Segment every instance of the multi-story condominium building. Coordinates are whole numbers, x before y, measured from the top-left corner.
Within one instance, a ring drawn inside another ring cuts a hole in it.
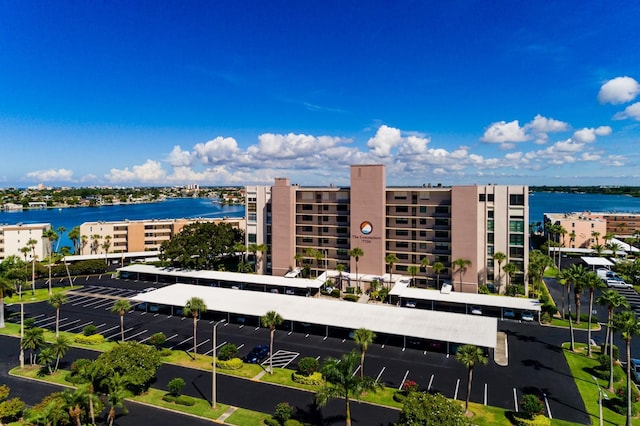
[[[153,251],[159,250],[162,243],[178,233],[187,225],[197,222],[229,223],[234,227],[245,230],[245,218],[195,218],[190,219],[143,220],[110,222],[85,222],[80,226],[81,242],[80,254],[84,255],[106,253],[103,246],[108,240],[109,244],[108,252],[115,253]]]
[[[545,236],[549,239],[560,244],[561,247],[568,248],[590,248],[594,245],[599,244],[604,244],[605,236],[607,232],[607,221],[601,217],[585,212],[583,213],[544,213],[544,220],[545,224],[559,225],[564,229],[565,233],[556,235],[550,235],[548,231],[549,226],[545,226]]]
[[[634,213],[599,213],[589,213],[589,217],[599,218],[606,221],[606,233],[607,233],[621,237],[631,237],[635,234],[640,233],[640,214]]]
[[[0,261],[8,257],[14,255],[26,261],[31,261],[35,255],[36,260],[42,260],[48,255],[50,248],[50,242],[43,234],[51,228],[51,224],[25,224],[20,223],[13,225],[0,225]],[[29,250],[24,249],[27,246]]]
[[[353,165],[351,169],[350,187],[303,187],[292,185],[288,178],[278,178],[270,189],[266,187],[247,187],[247,240],[263,241],[269,248],[265,271],[274,275],[284,275],[302,261],[313,270],[320,272],[343,264],[348,271],[377,276],[408,274],[410,265],[420,267],[420,273],[415,277],[419,284],[433,284],[435,275],[431,267],[423,268],[423,259],[427,259],[430,266],[439,261],[444,267],[438,278],[451,279],[456,291],[476,292],[479,285],[494,284],[503,292],[507,274],[498,272],[499,265],[493,259],[494,253],[503,252],[506,258],[500,264],[514,263],[519,271],[510,282],[522,284],[528,265],[528,186],[479,185],[446,187],[425,185],[417,187],[386,187],[385,169],[384,165]],[[398,260],[392,267],[385,262],[385,256],[394,254]],[[466,261],[461,274],[454,266],[458,259]],[[357,259],[349,254],[357,247],[364,253]]]

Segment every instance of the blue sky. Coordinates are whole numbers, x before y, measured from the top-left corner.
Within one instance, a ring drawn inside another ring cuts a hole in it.
[[[6,0],[0,14],[0,186],[181,185],[272,184],[274,177],[287,177],[300,184],[349,184],[349,164],[386,163],[388,185],[435,184],[640,184],[640,38],[637,34],[640,7],[633,2],[609,1],[522,2],[518,1],[203,1],[55,1]]]

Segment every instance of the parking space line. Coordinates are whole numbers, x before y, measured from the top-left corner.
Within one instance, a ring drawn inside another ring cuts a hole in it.
[[[114,330],[115,329],[119,328],[119,325],[117,325],[115,326],[110,328],[103,331],[102,333],[103,335],[110,331]]]
[[[115,338],[113,337],[117,337],[121,336],[121,333],[119,332],[106,338],[108,340]],[[125,329],[123,334],[125,334],[129,331],[133,330],[133,328],[128,328],[130,329]],[[125,339],[126,341],[126,338]]]
[[[113,300],[109,300],[107,301],[97,305],[94,307],[92,308],[94,309],[103,308],[101,307],[109,306],[109,310],[111,307],[111,306],[114,302]]]
[[[165,342],[170,340],[178,336],[178,334],[175,334],[171,336],[166,338],[165,341]]]
[[[39,324],[38,327],[42,328],[46,328],[55,324],[55,318],[51,318],[53,319],[49,319],[49,322]],[[68,319],[69,318],[64,318],[64,320]],[[63,319],[59,320],[62,321]]]
[[[513,388],[514,404],[515,408],[515,412],[518,412],[518,405],[517,396],[517,392],[516,388]]]
[[[75,302],[77,303],[72,303],[72,306],[76,306],[81,304],[85,302],[84,301],[83,299],[92,299],[95,297],[91,296],[84,296],[82,297]]]
[[[409,373],[409,371],[408,369],[405,373],[405,374],[398,389],[399,390],[401,390],[406,380]]]
[[[126,341],[133,338],[138,336],[147,332],[149,330],[145,330],[143,331],[142,331],[138,333],[131,336],[125,338],[125,342]]]
[[[434,374],[432,374],[430,379],[429,382],[427,390],[427,392],[430,392],[434,378]]]
[[[84,327],[93,323],[93,321],[92,321],[76,326],[72,328],[65,330],[67,332],[71,332],[73,330],[78,329]]]
[[[386,368],[386,366],[384,367],[382,367],[381,371],[380,371],[375,380],[375,383],[377,383],[382,375]]]
[[[105,301],[104,299],[100,298],[99,299],[89,302],[82,306],[83,307],[85,308],[90,307],[94,305],[104,303]]]
[[[177,344],[170,348],[172,350],[181,345],[184,343],[188,342],[188,341],[193,339],[193,336],[190,337]]]
[[[74,320],[68,323],[64,323],[63,325],[62,321],[60,321],[59,326],[61,328],[66,327],[70,325],[72,325],[81,321],[80,319],[76,319],[78,320]]]
[[[242,349],[245,345],[243,342],[242,344],[241,344],[238,346],[237,347],[238,350]]]
[[[50,316],[52,317],[47,317],[34,321],[35,326],[36,325],[42,322],[47,321],[51,321],[49,320],[54,319],[55,321],[55,316]],[[63,319],[67,319],[66,317]],[[43,314],[42,316],[44,316]]]
[[[543,393],[543,395],[545,403],[547,410],[547,416],[551,419],[553,419],[552,413],[551,412],[549,402],[546,393]]]
[[[102,327],[106,325],[106,323],[103,323],[97,326],[95,327],[99,328]]]
[[[356,375],[360,369],[361,367],[359,364],[358,366],[354,371],[352,374],[352,377]]]
[[[215,348],[216,350],[221,347],[228,343],[225,340],[224,342],[220,344]],[[212,349],[205,353],[204,354],[206,357],[214,351],[213,347]]]
[[[454,395],[453,399],[456,400],[457,398],[458,393],[459,389],[460,379],[457,379],[455,389]]]

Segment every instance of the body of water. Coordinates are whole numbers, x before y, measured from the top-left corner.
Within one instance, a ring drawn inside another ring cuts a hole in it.
[[[139,204],[54,209],[28,210],[13,212],[0,211],[0,224],[35,223],[51,223],[53,228],[65,227],[66,231],[60,240],[60,246],[73,246],[67,234],[73,227],[78,226],[85,222],[98,221],[111,221],[134,220],[189,218],[244,217],[245,212],[244,206],[240,205],[223,206],[214,202],[210,199],[198,198],[172,198],[162,202]]]
[[[564,193],[536,192],[529,195],[529,219],[531,223],[543,222],[544,213],[556,213],[579,212],[589,211],[594,212],[613,212],[640,213],[640,198],[622,195],[588,194]]]

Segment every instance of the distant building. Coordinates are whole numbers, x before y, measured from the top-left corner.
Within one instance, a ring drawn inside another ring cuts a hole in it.
[[[640,232],[640,214],[636,213],[589,213],[590,217],[605,219],[606,223],[606,232],[623,238],[627,237],[631,237],[635,234]]]
[[[85,255],[104,253],[102,246],[107,240],[107,235],[110,243],[109,253],[156,251],[160,249],[161,244],[180,232],[185,226],[197,222],[229,223],[234,227],[244,231],[246,224],[245,218],[194,218],[189,219],[142,220],[109,222],[85,222],[80,227],[80,234],[85,237],[81,243],[80,254]]]
[[[511,282],[523,284],[528,265],[528,228],[529,214],[527,186],[476,185],[447,187],[426,185],[415,187],[386,187],[385,165],[353,165],[351,169],[351,187],[302,187],[291,184],[287,178],[278,178],[272,187],[246,187],[247,241],[264,242],[269,248],[264,272],[281,276],[296,267],[299,259],[313,271],[321,272],[341,264],[354,276],[357,267],[359,274],[382,276],[386,273],[407,275],[410,265],[419,266],[420,272],[416,277],[419,284],[435,283],[435,275],[430,267],[425,270],[421,265],[422,259],[428,259],[430,266],[439,261],[446,267],[440,274],[440,280],[452,279],[456,291],[477,292],[479,284],[505,284],[507,274],[498,271],[493,259],[493,253],[502,252],[507,256],[502,266],[511,261],[519,270]],[[452,264],[457,258],[472,261],[463,274],[453,273]],[[394,254],[398,259],[391,271],[385,261],[385,256]],[[364,252],[357,263],[349,253],[356,246]],[[306,255],[309,249],[322,253],[320,260]],[[507,286],[499,285],[501,291]]]
[[[561,246],[567,248],[590,248],[596,244],[604,244],[605,236],[607,232],[607,222],[604,218],[586,212],[582,213],[544,213],[544,220],[545,224],[560,225],[566,230],[566,234],[555,236],[547,234],[547,226],[545,226],[545,238],[553,240],[557,239]]]
[[[37,224],[23,224],[19,223],[14,225],[0,225],[0,261],[12,255],[18,256],[21,260],[32,261],[35,253],[36,260],[42,260],[47,257],[50,249],[50,241],[42,235],[51,228],[51,224],[47,223]],[[33,248],[26,253],[20,251],[25,247],[29,247],[29,241],[35,241]]]

